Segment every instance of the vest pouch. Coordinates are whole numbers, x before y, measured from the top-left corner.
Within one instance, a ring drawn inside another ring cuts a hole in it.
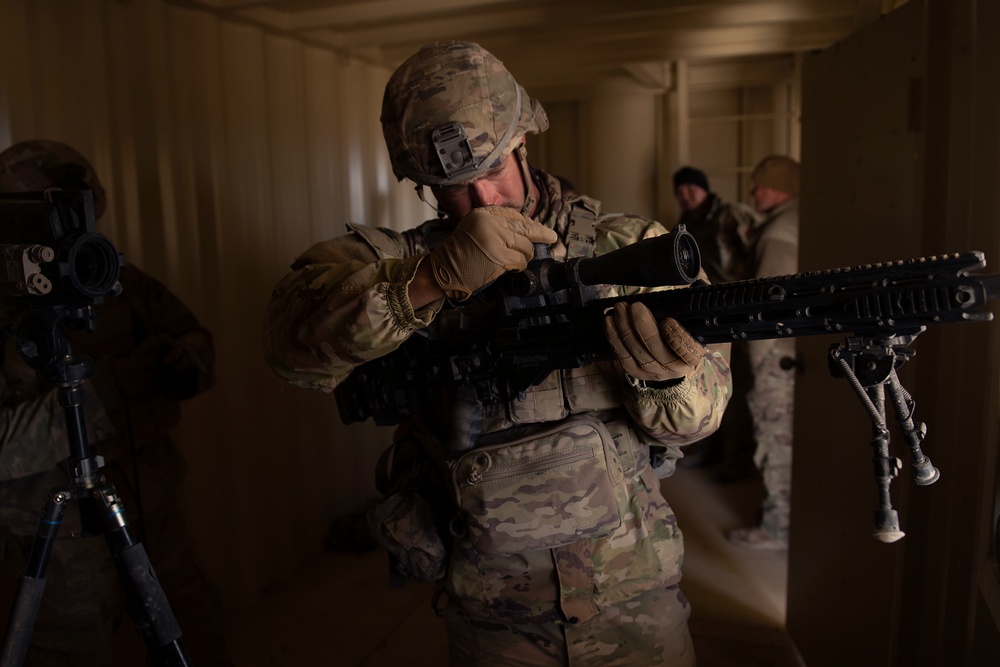
[[[386,498],[368,513],[368,520],[374,539],[388,550],[392,557],[393,569],[410,581],[434,581],[443,577],[446,570],[448,552],[437,529],[434,513],[429,503],[418,493],[411,489],[402,489]]]
[[[622,524],[617,493],[625,479],[611,435],[603,423],[587,415],[578,415],[531,435],[503,443],[477,447],[451,463],[453,491],[465,522],[469,538],[477,552],[488,555],[510,555],[534,550],[558,547],[584,539],[606,536]]]
[[[376,486],[383,495],[381,501],[367,512],[368,525],[374,540],[387,549],[391,557],[392,570],[406,579],[416,581],[434,581],[444,576],[449,555],[448,544],[443,540],[439,512],[451,506],[444,481],[420,442],[415,437],[403,436],[383,452],[376,469]]]

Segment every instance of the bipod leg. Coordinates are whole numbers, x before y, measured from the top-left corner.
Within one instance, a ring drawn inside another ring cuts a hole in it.
[[[104,510],[103,516],[109,548],[125,589],[127,610],[134,623],[136,630],[145,642],[149,656],[157,667],[186,667],[192,664],[180,640],[182,632],[141,542],[135,538],[128,524],[124,507],[113,485],[109,483],[93,490],[93,494],[100,508]]]
[[[891,482],[899,473],[901,462],[898,458],[890,456],[889,449],[890,436],[885,421],[885,400],[883,384],[880,383],[866,388],[866,393],[881,417],[877,423],[873,420],[873,436],[871,442],[873,450],[873,472],[877,487],[879,508],[875,511],[875,528],[872,535],[877,539],[887,543],[895,542],[906,534],[900,529],[897,511],[892,508],[891,493]]]
[[[50,494],[40,517],[27,567],[20,580],[0,654],[0,664],[4,667],[20,667],[24,663],[33,629],[36,622],[45,585],[45,574],[54,542],[71,496],[67,489],[54,489]]]
[[[933,484],[940,478],[940,472],[922,451],[921,445],[927,431],[926,424],[919,422],[914,422],[912,418],[915,403],[910,395],[901,384],[894,368],[886,382],[886,387],[894,405],[896,417],[903,435],[911,451],[911,469],[915,483],[922,486]]]
[[[899,527],[898,513],[892,508],[890,490],[892,479],[897,476],[901,465],[899,459],[889,455],[890,436],[885,419],[885,402],[883,381],[874,381],[864,387],[853,370],[854,354],[842,347],[835,346],[830,349],[830,358],[839,374],[845,377],[871,418],[873,435],[870,443],[873,449],[873,469],[878,495],[878,508],[875,513],[873,536],[880,541],[888,543],[901,539],[905,534]],[[850,357],[850,362],[844,357]]]

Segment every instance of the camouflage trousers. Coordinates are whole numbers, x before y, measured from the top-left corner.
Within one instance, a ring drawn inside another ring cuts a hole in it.
[[[794,369],[781,369],[779,354],[771,354],[760,364],[747,398],[753,421],[753,429],[756,442],[755,463],[761,472],[765,489],[765,497],[762,509],[761,528],[779,539],[787,539],[790,519],[794,393]]]
[[[48,562],[45,587],[25,662],[26,667],[111,667],[128,664],[142,664],[142,658],[115,655],[114,633],[124,617],[125,602],[123,584],[114,565],[105,536],[81,537],[81,525],[77,503],[68,505]],[[224,642],[220,602],[193,560],[190,540],[176,504],[177,487],[183,474],[183,462],[172,446],[161,444],[138,453],[142,504],[141,521],[139,499],[134,492],[134,476],[131,467],[109,462],[102,471],[124,502],[132,535],[140,539],[182,629],[182,641],[194,664],[231,665]],[[51,488],[68,484],[66,476],[58,470],[0,484],[0,551],[7,588],[13,588],[27,565],[38,517]],[[12,602],[0,600],[10,610]]]
[[[677,585],[647,592],[631,600],[601,609],[600,613],[582,624],[557,623],[522,625],[471,616],[449,600],[445,613],[450,649],[450,664],[454,667],[635,667],[693,667],[696,663],[687,623],[691,608]]]

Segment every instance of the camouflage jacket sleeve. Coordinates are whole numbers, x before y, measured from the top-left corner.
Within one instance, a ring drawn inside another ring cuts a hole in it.
[[[119,435],[123,435],[130,431],[140,447],[172,429],[180,422],[180,402],[202,393],[214,384],[214,338],[185,304],[162,283],[134,267],[126,265],[121,274],[122,295],[105,301],[99,308],[96,337],[92,335],[73,342],[74,348],[95,358],[93,384]],[[179,347],[186,358],[187,367],[178,372],[166,366],[156,368],[148,379],[136,384],[136,377],[123,378],[121,369],[128,366],[148,340],[161,340],[161,344]],[[125,451],[124,441],[102,444],[102,453],[109,455]]]
[[[653,388],[625,375],[625,406],[635,421],[637,426],[664,445],[683,445],[702,439],[717,429],[732,391],[732,383],[729,366],[729,344],[709,346],[709,351],[700,365],[678,384],[664,388]],[[609,220],[605,220],[599,225],[595,253],[603,254],[645,238],[654,237],[666,233],[666,229],[658,223],[630,216],[622,216]],[[620,286],[616,288],[619,293],[639,293],[671,288],[640,288]]]
[[[433,321],[444,300],[436,302],[415,312],[408,298],[407,289],[424,255],[415,252],[401,235],[388,231],[355,226],[348,235],[316,244],[296,260],[291,271],[275,287],[265,310],[263,329],[264,350],[267,361],[275,372],[297,386],[331,392],[357,365],[392,352],[415,331]]]
[[[159,333],[167,336],[184,351],[192,364],[176,398],[185,399],[202,393],[213,386],[215,380],[214,371],[215,354],[213,337],[210,331],[202,325],[188,307],[162,283],[135,268],[129,278],[133,296],[125,296],[148,334]]]

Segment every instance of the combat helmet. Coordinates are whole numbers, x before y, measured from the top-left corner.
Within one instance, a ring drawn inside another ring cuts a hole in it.
[[[766,187],[789,195],[796,198],[799,196],[800,166],[798,162],[792,158],[784,155],[769,155],[761,160],[756,166],[751,174],[751,178],[754,184],[760,187]]]
[[[419,185],[444,186],[469,182],[500,165],[528,133],[540,133],[548,128],[548,119],[540,103],[529,96],[499,59],[476,43],[454,42],[429,44],[406,60],[392,75],[384,91],[381,121],[393,171],[399,181],[408,178]]]
[[[15,144],[0,152],[0,192],[28,192],[41,191],[53,187],[65,189],[86,189],[92,192],[95,219],[101,217],[106,205],[105,192],[91,164],[75,149],[64,143],[48,140],[27,140]]]

